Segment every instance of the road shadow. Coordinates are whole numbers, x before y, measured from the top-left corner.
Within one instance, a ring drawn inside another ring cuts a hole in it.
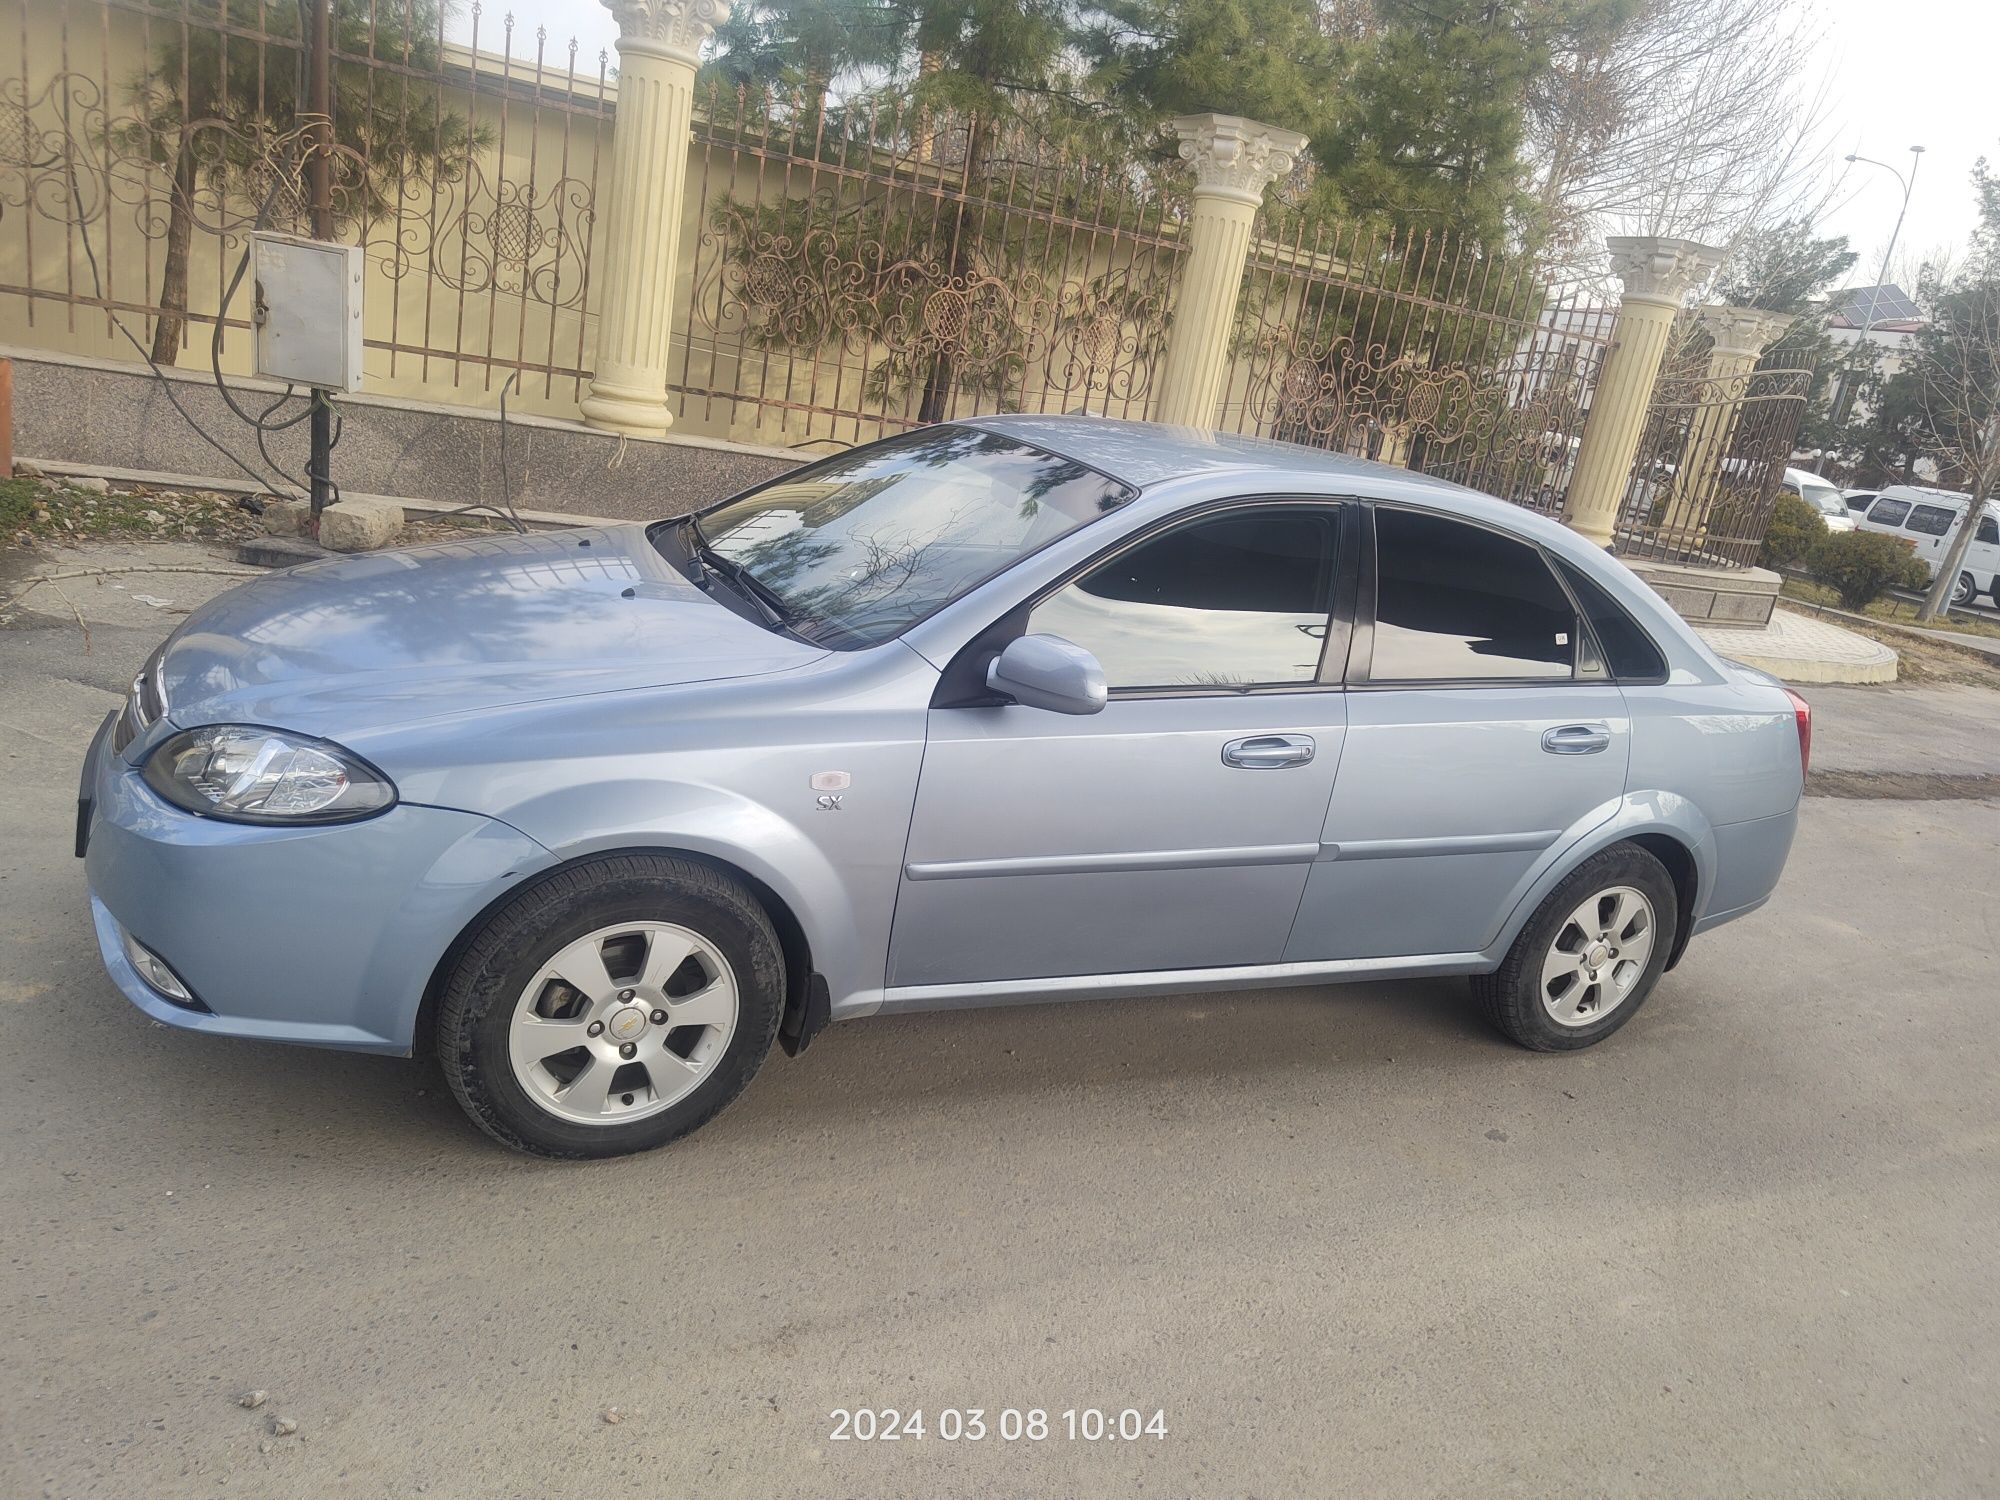
[[[742,1100],[674,1152],[700,1151],[706,1141],[754,1148],[771,1137],[833,1134],[864,1116],[878,1127],[979,1109],[985,1118],[1016,1109],[1024,1126],[1055,1096],[1097,1095],[1114,1107],[1121,1097],[1178,1089],[1264,1094],[1285,1077],[1309,1071],[1334,1090],[1345,1073],[1403,1059],[1464,1060],[1507,1047],[1476,1018],[1462,979],[1441,979],[1136,999],[1064,1002],[872,1018],[833,1026],[799,1059],[774,1051]],[[249,1158],[369,1172],[384,1166],[570,1170],[505,1153],[466,1121],[435,1063],[204,1036],[164,1026],[136,1011],[95,970],[73,973],[61,988],[92,1016],[92,1024],[51,1026],[42,1033],[43,1067],[90,1071],[127,1107],[126,1126],[169,1135],[173,1152],[205,1171]]]

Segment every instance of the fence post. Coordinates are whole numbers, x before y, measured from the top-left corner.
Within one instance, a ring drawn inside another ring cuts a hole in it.
[[[1599,373],[1564,509],[1564,522],[1598,545],[1608,548],[1675,317],[1688,286],[1720,263],[1720,251],[1679,238],[1614,236],[1607,240],[1612,269],[1625,286],[1612,338]]]
[[[1207,428],[1215,423],[1251,232],[1266,184],[1289,171],[1307,139],[1302,134],[1234,116],[1209,113],[1178,118],[1170,123],[1181,139],[1179,155],[1193,165],[1196,178],[1190,217],[1187,254],[1183,261],[1155,418],[1161,421]]]
[[[599,302],[593,377],[581,405],[585,422],[615,432],[658,436],[672,425],[666,390],[673,295],[699,48],[729,14],[729,0],[602,0],[618,21],[620,64],[605,215],[603,294]]]
[[[1711,304],[1700,309],[1701,321],[1714,337],[1706,372],[1708,390],[1718,399],[1702,408],[1702,418],[1691,435],[1680,467],[1678,488],[1686,498],[1679,521],[1691,542],[1699,543],[1706,534],[1708,519],[1725,486],[1723,467],[1735,423],[1749,389],[1751,374],[1764,351],[1791,327],[1791,315],[1766,310]]]

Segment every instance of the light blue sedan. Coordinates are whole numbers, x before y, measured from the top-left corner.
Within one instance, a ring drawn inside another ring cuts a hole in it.
[[[1693,936],[1765,903],[1790,851],[1810,742],[1807,705],[1770,677],[1719,659],[1632,573],[1554,522],[1448,484],[1291,445],[1090,419],[1006,417],[929,427],[801,469],[689,518],[601,529],[463,541],[303,567],[235,588],[191,615],[154,656],[89,750],[77,826],[103,959],[118,988],[151,1017],[200,1032],[400,1054],[431,1043],[470,1117],[506,1145],[553,1157],[599,1157],[658,1146],[709,1120],[747,1084],[775,1039],[796,1054],[832,1019],[1002,1003],[1463,973],[1497,1028],[1536,1050],[1584,1048],[1626,1023]]]

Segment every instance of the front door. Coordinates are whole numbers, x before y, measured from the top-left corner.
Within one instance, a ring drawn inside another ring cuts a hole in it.
[[[1288,962],[1475,953],[1492,941],[1540,865],[1580,832],[1610,816],[1624,790],[1631,728],[1623,695],[1595,659],[1569,596],[1538,549],[1511,537],[1450,518],[1385,506],[1376,508],[1373,583],[1364,571],[1345,753],[1315,864],[1285,956]]]
[[[1098,715],[1069,716],[1018,705],[933,707],[891,943],[891,986],[984,982],[1275,962],[1281,955],[1317,848],[1346,726],[1344,693],[1320,680],[1338,577],[1338,506],[1295,502],[1232,508],[1153,535],[1117,552],[1032,607],[1026,631],[1058,635],[1090,650],[1104,666],[1112,699]]]

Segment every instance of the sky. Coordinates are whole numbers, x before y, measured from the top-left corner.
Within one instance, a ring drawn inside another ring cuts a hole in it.
[[[1907,216],[1897,243],[1896,266],[1907,266],[1936,251],[1964,246],[1973,224],[1970,172],[1982,154],[2000,167],[2000,0],[1810,0],[1809,22],[1801,30],[1800,88],[1811,94],[1824,79],[1828,108],[1825,130],[1835,192],[1819,232],[1845,235],[1861,258],[1848,280],[1855,286],[1874,283],[1903,194],[1888,171],[1840,161],[1848,152],[1880,159],[1908,175],[1911,145],[1924,145]],[[572,33],[580,39],[579,68],[591,67],[598,49],[615,42],[616,24],[600,0],[490,0],[483,0],[482,46],[498,48],[492,28],[510,7],[516,18],[515,51],[531,51],[536,25],[547,25],[552,55]],[[463,8],[456,19],[462,33],[468,22]]]
[[[1900,265],[1944,247],[1964,247],[1974,223],[1971,170],[1982,154],[2000,170],[2000,3],[1983,0],[1817,0],[1825,29],[1824,62],[1833,88],[1829,127],[1836,145],[1835,162],[1849,152],[1880,159],[1908,175],[1911,145],[1925,146],[1895,258]],[[1854,166],[1823,223],[1825,231],[1844,234],[1862,257],[1851,276],[1852,285],[1873,284],[1903,194],[1895,179],[1881,168]]]

